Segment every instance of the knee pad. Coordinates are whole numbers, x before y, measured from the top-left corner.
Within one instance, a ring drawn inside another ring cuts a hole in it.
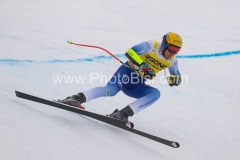
[[[115,96],[119,91],[118,87],[116,85],[112,84],[109,84],[104,87],[106,92],[106,96]]]

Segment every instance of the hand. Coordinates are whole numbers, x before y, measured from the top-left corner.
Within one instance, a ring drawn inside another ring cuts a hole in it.
[[[151,78],[155,77],[155,75],[153,69],[148,66],[150,65],[146,62],[143,62],[140,66],[140,71],[143,72],[143,77],[149,79],[153,79]]]
[[[171,86],[176,86],[180,85],[181,81],[181,76],[175,75],[169,75],[171,76],[167,77],[168,84]]]

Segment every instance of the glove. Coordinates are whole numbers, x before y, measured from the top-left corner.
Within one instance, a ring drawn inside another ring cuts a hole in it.
[[[180,85],[181,81],[181,76],[175,75],[169,75],[171,76],[167,77],[168,84],[172,87],[172,86],[176,86]]]
[[[142,63],[139,68],[140,68],[140,72],[143,72],[143,77],[147,79],[153,79],[151,78],[155,77],[155,75],[153,69],[148,66],[150,65],[146,62],[142,62]]]

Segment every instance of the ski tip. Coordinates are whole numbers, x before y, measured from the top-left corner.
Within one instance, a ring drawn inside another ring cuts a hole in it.
[[[70,44],[72,44],[72,41],[66,41]]]
[[[172,145],[174,148],[179,148],[180,146],[180,144],[176,142],[173,142]]]
[[[18,98],[19,96],[19,92],[15,90],[15,94]]]

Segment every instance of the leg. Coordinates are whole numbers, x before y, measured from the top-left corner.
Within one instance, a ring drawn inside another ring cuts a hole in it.
[[[100,97],[115,96],[121,89],[126,87],[127,86],[132,85],[129,83],[124,83],[123,84],[122,79],[127,76],[130,77],[130,76],[133,71],[130,69],[122,65],[114,74],[110,80],[105,87],[96,87],[89,90],[83,92],[86,98],[86,102],[87,102]]]
[[[119,91],[118,87],[116,86],[118,85],[113,84],[109,84],[109,83],[104,87],[96,87],[89,90],[83,92],[83,94],[84,94],[86,98],[86,102],[87,102],[100,97],[115,96]]]
[[[158,89],[151,87],[145,84],[142,84],[138,83],[140,84],[135,84],[127,88],[123,88],[122,91],[127,95],[134,98],[137,98],[137,100],[127,106],[119,111],[113,113],[109,116],[111,117],[125,121],[128,121],[128,117],[131,116],[132,116],[137,113],[143,109],[144,109],[151,105],[159,99],[160,95],[160,93]]]
[[[134,113],[135,114],[144,109],[148,107],[157,101],[160,97],[160,93],[158,89],[152,87],[145,84],[137,84],[125,89],[121,90],[127,95],[134,98],[137,98],[137,100],[129,104]]]
[[[70,105],[75,106],[79,108],[83,108],[83,109],[85,108],[81,106],[81,104],[89,101],[100,97],[113,96],[117,94],[120,90],[117,88],[116,84],[113,84],[109,83],[104,87],[96,87],[86,91],[85,92],[81,92],[76,95],[70,96],[72,97],[67,97],[66,99],[58,101],[58,102],[63,103]]]
[[[122,75],[127,73],[131,71],[131,70],[122,65],[115,73],[111,79],[105,87],[96,87],[91,89],[84,92],[81,92],[76,95],[70,96],[63,100],[59,100],[58,102],[74,106],[80,108],[82,103],[88,102],[89,101],[100,97],[113,96],[117,94],[121,89],[122,87],[121,83],[118,78],[116,79],[119,73],[120,74]]]

